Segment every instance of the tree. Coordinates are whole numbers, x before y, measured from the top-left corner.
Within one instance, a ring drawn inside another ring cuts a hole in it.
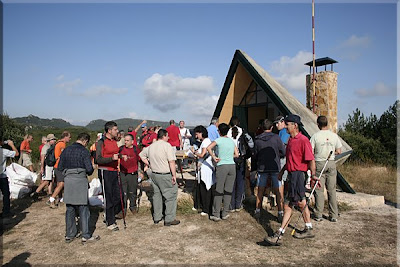
[[[14,141],[15,144],[21,143],[23,139],[25,134],[25,130],[23,125],[17,123],[11,119],[9,117],[7,114],[0,114],[0,126],[1,124],[0,137],[1,139],[6,140],[10,139],[10,140]]]

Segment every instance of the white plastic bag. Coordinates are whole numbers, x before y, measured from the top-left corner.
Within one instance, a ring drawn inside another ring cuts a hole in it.
[[[90,188],[88,189],[89,191],[89,197],[96,196],[102,194],[102,186],[99,178],[93,178],[89,185]]]
[[[28,169],[16,163],[13,163],[8,166],[7,165],[6,172],[7,176],[9,179],[10,184],[32,187],[34,186],[37,179],[37,174],[28,170]]]
[[[89,205],[92,206],[103,206],[103,196],[101,195],[95,195],[97,196],[93,196],[89,197]]]

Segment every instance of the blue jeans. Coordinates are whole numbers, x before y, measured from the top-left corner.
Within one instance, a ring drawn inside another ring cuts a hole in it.
[[[89,221],[90,213],[89,206],[87,205],[76,205],[66,204],[66,218],[65,216],[66,224],[66,237],[70,238],[74,238],[76,236],[77,232],[76,216],[79,214],[79,225],[82,232],[82,237],[89,239],[91,236],[89,229]]]
[[[241,162],[240,166],[236,166],[236,176],[233,188],[232,194],[231,205],[231,210],[243,208],[242,207],[242,202],[244,198],[245,184],[245,162]]]

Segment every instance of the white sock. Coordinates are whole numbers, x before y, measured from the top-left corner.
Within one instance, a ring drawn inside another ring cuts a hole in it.
[[[284,234],[285,230],[286,229],[280,228],[279,227],[279,231],[283,234]]]
[[[60,202],[63,202],[63,198],[62,199],[61,197]]]
[[[54,202],[55,200],[55,198],[51,197],[49,198],[50,202]]]
[[[282,211],[278,211],[278,214],[282,214],[283,216],[284,212]]]
[[[256,208],[255,213],[259,213],[260,211],[260,209]]]
[[[312,228],[312,223],[311,222],[309,223],[305,223],[306,227],[308,228]]]

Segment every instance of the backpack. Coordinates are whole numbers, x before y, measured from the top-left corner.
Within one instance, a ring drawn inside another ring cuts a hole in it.
[[[247,159],[251,157],[254,151],[254,142],[252,138],[248,133],[243,130],[243,132],[239,138],[238,143],[239,156],[245,159]]]
[[[55,157],[55,143],[48,148],[48,149],[46,153],[44,163],[45,161],[45,165],[52,167],[56,164],[57,161]]]

